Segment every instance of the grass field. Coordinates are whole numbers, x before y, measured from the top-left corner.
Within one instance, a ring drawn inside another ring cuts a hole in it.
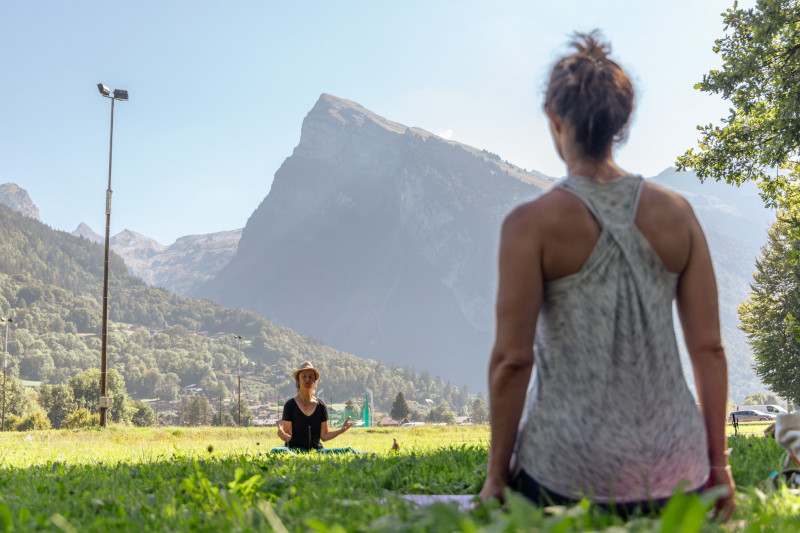
[[[759,422],[748,422],[738,424],[738,433],[741,435],[761,435],[771,423]],[[735,434],[735,429],[733,425],[729,424],[726,427],[726,433],[729,437]]]
[[[360,455],[276,455],[268,450],[281,444],[273,430],[214,428],[150,429],[112,427],[104,431],[50,431],[0,434],[0,531],[316,531],[320,532],[365,531],[634,531],[800,531],[800,496],[794,491],[761,483],[781,464],[782,452],[773,442],[761,437],[732,437],[732,465],[739,489],[737,511],[732,525],[726,527],[704,520],[708,504],[698,497],[676,497],[660,518],[639,518],[627,522],[586,505],[543,510],[512,496],[502,510],[496,503],[486,503],[469,512],[459,512],[453,504],[417,507],[399,497],[404,494],[476,494],[483,483],[489,434],[486,426],[379,429],[355,428],[329,444],[366,451]],[[389,452],[394,437],[401,446],[400,453]]]

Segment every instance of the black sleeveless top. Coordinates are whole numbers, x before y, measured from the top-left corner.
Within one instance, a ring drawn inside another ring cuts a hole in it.
[[[310,416],[305,414],[300,408],[295,399],[291,398],[284,406],[282,420],[292,422],[292,436],[287,445],[290,448],[316,449],[324,447],[320,444],[321,424],[328,421],[328,411],[326,406],[323,401],[319,399],[315,410]]]

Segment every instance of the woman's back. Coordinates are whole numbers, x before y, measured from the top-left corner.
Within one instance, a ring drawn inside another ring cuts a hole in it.
[[[544,262],[550,260],[555,268],[566,263],[572,268],[552,271],[545,284],[536,337],[536,380],[519,437],[519,458],[522,468],[550,490],[578,499],[584,493],[599,501],[638,501],[669,496],[681,479],[687,479],[693,489],[704,483],[709,470],[704,424],[684,380],[673,329],[672,306],[678,279],[638,225],[639,220],[651,228],[655,219],[639,207],[642,179],[629,176],[605,184],[583,177],[569,177],[550,194],[568,194],[577,200],[590,219],[575,223],[581,209],[565,209],[557,216],[568,228],[574,249],[558,246],[548,252],[547,241],[543,242]],[[652,236],[668,259],[687,257],[678,239],[663,237],[663,229],[655,227]],[[591,224],[596,225],[596,239],[592,240]],[[583,264],[569,262],[586,255]]]
[[[593,215],[576,196],[561,189],[555,189],[530,204],[537,204],[535,211],[538,225],[541,229],[542,246],[543,250],[542,266],[544,281],[551,281],[578,272],[589,256],[599,237],[601,228]],[[691,224],[696,222],[691,214],[691,208],[684,198],[675,193],[653,184],[644,183],[635,220],[636,225],[661,259],[668,271],[681,274],[688,261],[690,246]]]

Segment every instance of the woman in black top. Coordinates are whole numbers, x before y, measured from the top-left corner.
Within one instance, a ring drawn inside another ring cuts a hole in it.
[[[343,433],[353,425],[349,416],[340,429],[333,431],[328,430],[328,412],[325,404],[314,396],[319,377],[319,373],[310,362],[304,362],[294,374],[298,394],[286,402],[282,415],[283,427],[278,423],[278,436],[285,442],[289,448],[314,449],[322,448],[321,441],[328,441]]]

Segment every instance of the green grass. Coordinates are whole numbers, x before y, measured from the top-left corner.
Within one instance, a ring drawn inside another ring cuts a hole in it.
[[[748,422],[746,423],[740,423],[738,429],[738,434],[749,435],[762,435],[764,431],[771,423],[759,422]],[[735,430],[734,426],[730,424],[726,426],[726,433],[729,437],[735,434]]]
[[[145,429],[112,427],[107,430],[6,433],[0,435],[0,531],[317,531],[321,532],[414,531],[503,531],[536,530],[557,532],[578,531],[728,531],[720,525],[705,520],[708,503],[696,496],[676,498],[660,518],[640,518],[627,522],[586,505],[541,510],[512,495],[504,509],[489,502],[466,514],[448,505],[417,507],[399,497],[403,494],[476,494],[484,481],[488,436],[487,427],[355,428],[329,444],[353,447],[369,453],[359,455],[275,455],[267,451],[280,443],[272,429],[197,428]],[[745,531],[797,531],[800,495],[761,483],[781,464],[782,452],[773,442],[761,437],[731,438],[733,470],[740,490],[733,529]],[[401,445],[400,453],[389,452],[394,437]]]

